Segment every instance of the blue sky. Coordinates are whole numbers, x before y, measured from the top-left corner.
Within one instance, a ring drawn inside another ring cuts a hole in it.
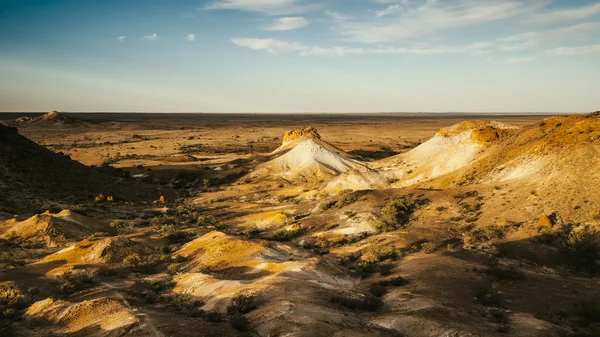
[[[600,109],[600,1],[572,0],[309,0],[117,0],[0,0],[0,111],[123,111],[174,112],[329,112],[429,111],[502,112],[582,112]]]

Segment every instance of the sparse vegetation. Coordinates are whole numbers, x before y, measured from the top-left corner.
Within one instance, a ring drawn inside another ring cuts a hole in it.
[[[402,198],[397,198],[389,202],[383,210],[381,221],[378,223],[377,228],[383,232],[387,232],[397,230],[403,228],[408,225],[414,212],[419,204],[409,197],[400,197]]]
[[[357,294],[353,295],[332,295],[330,298],[330,302],[344,307],[351,310],[358,311],[362,311],[373,312],[378,310],[382,306],[383,302],[377,297],[370,294]]]
[[[252,293],[248,292],[236,293],[232,298],[231,302],[227,308],[227,312],[231,315],[242,315],[248,313],[256,308],[255,298],[257,297]]]
[[[124,266],[132,268],[133,270],[145,273],[151,273],[158,264],[168,261],[169,257],[167,255],[151,254],[139,254],[135,253],[127,256],[122,261]]]
[[[475,285],[474,290],[474,295],[477,300],[481,305],[497,307],[501,306],[501,297],[497,289],[498,285],[496,283],[485,281],[481,281]]]
[[[86,288],[94,284],[94,278],[90,272],[83,270],[74,269],[66,272],[60,277],[61,283],[62,281],[61,288],[62,292],[66,294],[70,294],[82,289]]]

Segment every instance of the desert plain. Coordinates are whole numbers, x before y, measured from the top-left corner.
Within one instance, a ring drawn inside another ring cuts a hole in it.
[[[600,192],[600,113],[570,114],[395,114],[230,114],[66,113],[52,112],[45,114],[0,114],[0,231],[0,334],[8,336],[535,336],[600,336]]]

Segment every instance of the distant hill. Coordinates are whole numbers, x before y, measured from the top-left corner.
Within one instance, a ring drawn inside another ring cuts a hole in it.
[[[39,117],[20,117],[14,120],[11,124],[21,125],[26,124],[34,124],[57,125],[82,125],[86,124],[86,122],[78,118],[71,116],[67,114],[55,111],[51,111]]]

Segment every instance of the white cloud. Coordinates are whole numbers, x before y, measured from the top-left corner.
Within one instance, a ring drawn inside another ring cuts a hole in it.
[[[475,44],[457,47],[449,46],[417,46],[408,48],[404,47],[395,47],[382,45],[372,48],[351,47],[343,46],[325,47],[305,45],[305,44],[268,38],[264,39],[258,38],[235,38],[231,41],[239,46],[245,47],[254,50],[263,50],[272,53],[293,53],[304,57],[313,56],[332,56],[394,54],[406,54],[429,55],[459,53],[469,53],[476,54],[481,48],[486,48],[489,44]]]
[[[594,44],[596,45],[591,45],[576,47],[562,47],[554,49],[547,51],[552,54],[565,56],[574,55],[583,55],[587,54],[600,53],[600,44]]]
[[[186,35],[185,39],[191,42],[194,42],[196,39],[196,35],[192,33]]]
[[[508,58],[501,61],[499,62],[501,63],[510,64],[514,64],[531,62],[535,60],[535,57],[529,56],[531,57],[518,57]]]
[[[352,21],[338,22],[336,29],[350,40],[367,43],[376,43],[397,41],[426,35],[454,28],[466,27],[506,19],[533,12],[544,6],[548,0],[507,0],[503,1],[481,0],[460,0],[449,2],[439,2],[435,0],[426,0],[416,6],[411,3],[405,2],[403,9],[384,16],[362,21]]]
[[[397,5],[390,5],[384,9],[382,10],[375,11],[375,15],[379,17],[380,17],[395,13],[402,10],[402,8],[400,5],[396,4]]]
[[[547,24],[553,24],[559,22],[563,22],[580,20],[584,19],[600,14],[600,3],[596,3],[588,6],[576,8],[567,9],[563,10],[559,10],[538,14],[534,17],[534,21],[538,23]]]
[[[118,38],[117,36],[117,40],[122,43],[125,41],[126,37],[127,36],[119,36]]]
[[[155,34],[151,34],[153,35],[144,36],[140,39],[142,40],[149,41],[153,41],[158,40],[159,36],[160,35]]]
[[[528,32],[498,39],[497,41],[501,50],[507,51],[524,50],[546,44],[559,43],[564,41],[581,40],[587,39],[593,36],[597,36],[597,32],[600,31],[600,22],[593,22],[589,23],[584,23],[550,30],[534,32]]]
[[[325,11],[325,14],[329,16],[335,20],[342,21],[354,19],[354,17],[347,15],[334,11]]]
[[[245,11],[260,12],[271,15],[285,15],[303,13],[315,10],[321,7],[321,4],[314,3],[308,4],[301,0],[222,0],[211,3],[201,9],[214,10],[220,9],[223,10],[238,10]]]
[[[292,30],[302,28],[308,25],[309,21],[302,17],[286,17],[282,18],[275,19],[273,23],[265,28],[266,30],[275,31],[281,31]]]

